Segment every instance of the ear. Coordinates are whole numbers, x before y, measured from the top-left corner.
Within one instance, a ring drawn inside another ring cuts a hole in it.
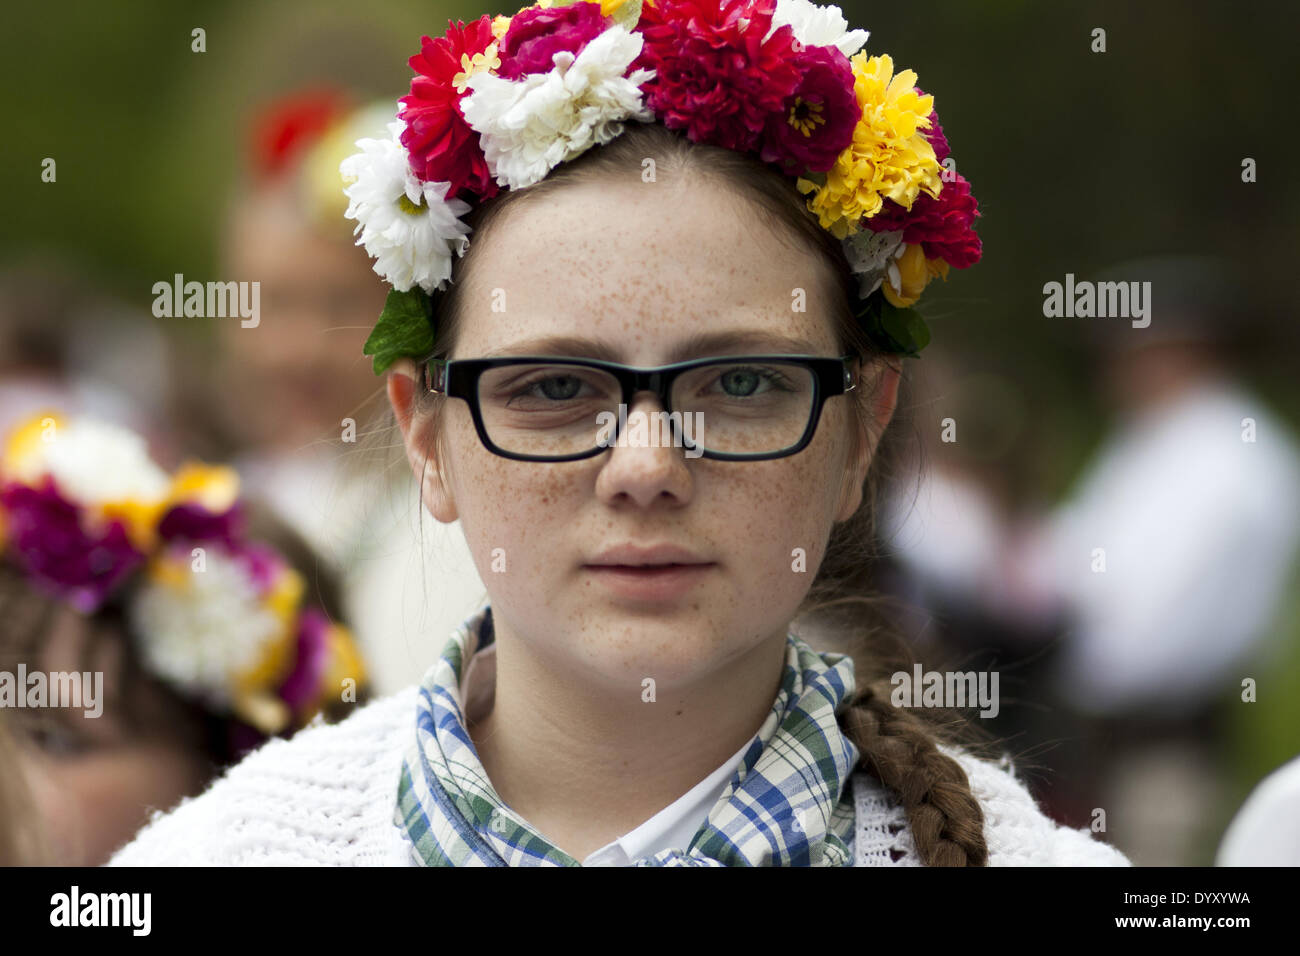
[[[420,389],[419,372],[411,359],[399,359],[389,369],[386,384],[388,398],[401,433],[409,465],[420,487],[421,500],[431,515],[441,522],[450,523],[458,519],[453,493],[443,477],[443,471],[437,458],[437,448],[434,440],[436,423],[433,416],[419,414],[417,398]]]
[[[853,445],[855,452],[847,467],[841,489],[841,497],[835,518],[836,522],[847,521],[862,504],[862,489],[879,441],[894,414],[902,370],[901,359],[891,356],[858,368],[858,388],[873,389],[869,397],[867,426],[856,436]]]

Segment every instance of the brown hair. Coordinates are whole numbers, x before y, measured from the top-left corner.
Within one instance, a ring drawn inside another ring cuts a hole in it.
[[[987,865],[988,851],[983,832],[983,814],[960,764],[936,748],[940,742],[975,752],[992,749],[993,739],[956,710],[942,708],[902,709],[891,703],[891,674],[911,671],[915,659],[892,623],[887,600],[871,591],[872,570],[879,556],[874,518],[878,499],[898,470],[905,454],[899,436],[907,431],[906,401],[899,400],[900,413],[878,441],[857,513],[833,529],[824,559],[796,619],[831,626],[854,661],[857,690],[849,708],[841,716],[841,727],[860,752],[859,768],[877,778],[903,805],[917,851],[925,864],[945,866]],[[464,218],[478,237],[510,206],[535,199],[569,183],[640,176],[644,158],[654,157],[656,176],[697,173],[712,178],[752,204],[775,235],[798,247],[820,250],[828,267],[825,276],[833,282],[834,324],[843,353],[857,355],[866,369],[887,358],[865,334],[851,312],[858,286],[838,240],[821,228],[787,177],[751,156],[718,147],[694,143],[657,123],[629,123],[622,135],[553,170],[544,180],[525,189],[508,191],[474,207]],[[455,347],[462,292],[478,246],[472,239],[453,285],[434,298],[437,346],[429,358],[447,358]],[[849,393],[858,422],[872,423],[873,388],[859,388]],[[431,409],[444,399],[420,390]],[[861,428],[853,428],[853,443],[860,443]]]
[[[22,767],[18,759],[16,742],[8,730],[6,712],[0,709],[0,767],[5,769],[0,775],[0,866],[31,866],[44,864],[48,854],[43,833],[36,823],[36,813]]]

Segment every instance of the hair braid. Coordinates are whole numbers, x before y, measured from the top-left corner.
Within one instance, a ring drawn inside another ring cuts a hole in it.
[[[936,737],[924,721],[908,711],[894,706],[890,699],[890,682],[882,677],[860,689],[842,720],[843,729],[860,751],[859,766],[900,797],[918,854],[927,866],[986,866],[988,853],[983,833],[984,816],[971,791],[966,773],[956,761],[938,750]]]

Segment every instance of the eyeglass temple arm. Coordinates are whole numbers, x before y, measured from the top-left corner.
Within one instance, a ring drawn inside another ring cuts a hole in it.
[[[424,369],[425,386],[428,391],[443,393],[446,388],[446,359],[431,359],[426,362]]]

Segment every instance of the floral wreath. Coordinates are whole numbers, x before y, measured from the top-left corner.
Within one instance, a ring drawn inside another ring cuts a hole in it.
[[[350,631],[303,603],[306,588],[302,576],[273,548],[246,538],[236,472],[227,467],[188,463],[169,475],[150,458],[143,438],[128,429],[91,419],[66,420],[56,412],[41,412],[12,430],[0,458],[0,558],[13,563],[33,586],[90,615],[116,596],[126,594],[126,613],[146,668],[185,696],[199,701],[212,713],[234,717],[267,737],[304,727],[352,678],[358,691],[367,679]]]
[[[541,0],[510,17],[485,15],[470,24],[450,22],[444,37],[423,37],[421,52],[409,61],[416,74],[385,139],[361,139],[340,168],[359,240],[392,290],[365,348],[378,374],[400,357],[426,358],[434,345],[432,296],[450,282],[453,260],[467,250],[469,227],[460,219],[477,201],[540,182],[554,167],[620,135],[626,121],[659,122],[692,140],[755,155],[791,178],[822,226],[840,240],[860,287],[855,314],[882,350],[916,357],[931,337],[914,304],[930,279],[977,263],[982,245],[972,226],[979,213],[968,182],[957,174],[930,95],[921,92],[911,69],[895,73],[891,56],[866,56],[867,30],[849,30],[839,8],[798,0]]]

